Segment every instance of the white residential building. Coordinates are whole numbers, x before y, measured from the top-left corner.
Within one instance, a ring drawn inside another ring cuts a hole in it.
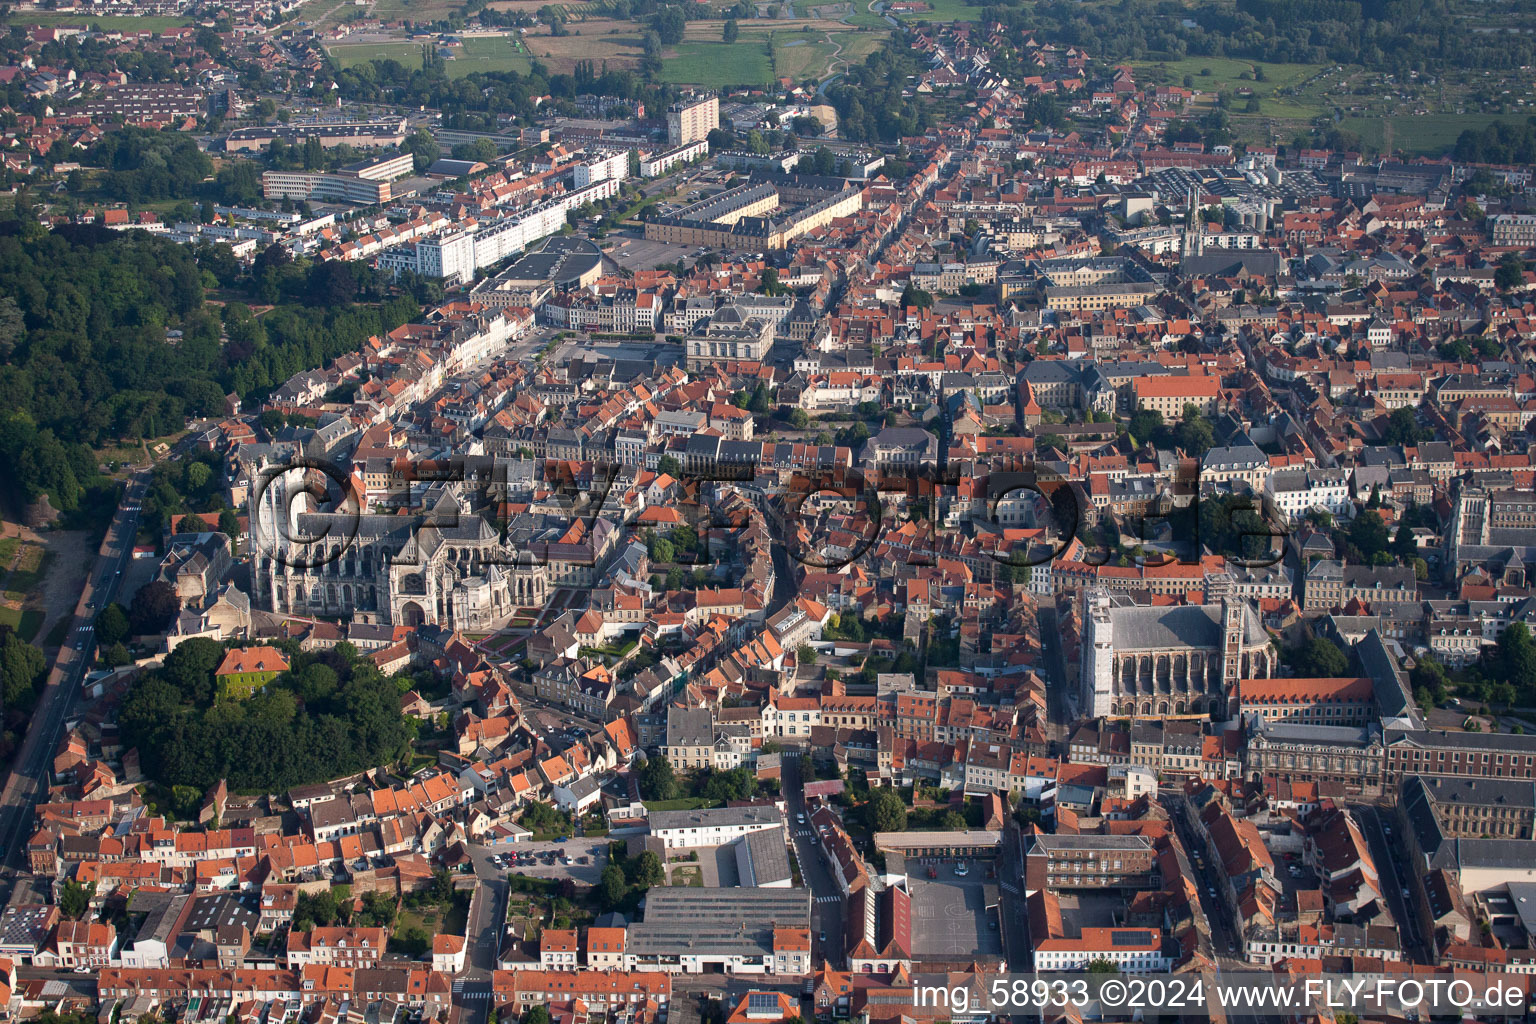
[[[753,832],[783,826],[783,818],[778,808],[772,805],[749,805],[751,806],[671,811],[652,811],[649,816],[650,834],[662,840],[666,849],[677,849],[720,846]]]

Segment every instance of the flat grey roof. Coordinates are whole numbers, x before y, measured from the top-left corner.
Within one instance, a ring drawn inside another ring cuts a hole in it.
[[[793,879],[787,851],[787,832],[781,827],[749,833],[742,841],[751,872],[752,885],[762,886]]]
[[[773,931],[778,928],[810,929],[810,891],[803,888],[781,889],[730,888],[723,889],[679,888],[653,888],[647,893],[644,920],[628,928],[628,951],[640,956],[703,953],[726,955],[769,956],[773,949]]]
[[[960,831],[882,832],[875,836],[876,848],[882,850],[891,850],[991,846],[999,844],[1001,833],[993,830],[965,830]]]

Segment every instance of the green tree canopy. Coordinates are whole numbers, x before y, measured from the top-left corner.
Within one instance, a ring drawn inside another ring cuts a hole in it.
[[[872,790],[869,799],[863,808],[865,824],[873,832],[892,832],[905,830],[907,820],[907,809],[899,794],[891,787],[880,787]]]
[[[1314,636],[1298,647],[1288,650],[1286,657],[1296,676],[1302,678],[1337,678],[1347,675],[1349,668],[1349,657],[1340,647],[1324,637]]]
[[[637,778],[642,800],[663,801],[674,799],[679,788],[673,768],[665,755],[660,754],[648,758],[638,766]]]

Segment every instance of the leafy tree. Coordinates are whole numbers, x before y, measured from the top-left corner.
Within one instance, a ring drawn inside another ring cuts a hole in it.
[[[38,648],[24,641],[10,627],[0,627],[0,673],[3,677],[4,706],[8,708],[30,709],[46,673],[46,660]]]
[[[481,138],[470,142],[457,145],[452,148],[451,154],[454,159],[469,161],[488,163],[496,158],[497,154],[495,143],[488,139]]]
[[[96,621],[96,635],[99,643],[106,645],[116,644],[126,639],[130,634],[129,618],[125,609],[116,601],[105,607],[98,615]]]
[[[551,1024],[551,1016],[546,1006],[542,1004],[537,1004],[530,1007],[526,1013],[523,1020],[523,1024]]]
[[[291,927],[294,931],[307,931],[316,926],[329,926],[338,920],[339,908],[333,889],[328,888],[310,893],[302,892],[298,895],[294,910]]]
[[[892,787],[879,787],[871,791],[870,797],[863,810],[865,823],[871,832],[897,832],[905,829],[907,821],[907,810],[899,794]]]
[[[1190,404],[1185,407],[1181,422],[1175,433],[1179,447],[1183,448],[1187,453],[1197,457],[1203,456],[1215,444],[1214,431],[1209,420],[1201,414],[1194,405]]]
[[[195,513],[185,514],[177,523],[175,534],[193,534],[209,532],[209,525],[202,517]]]
[[[602,906],[611,910],[622,902],[627,892],[627,887],[622,869],[611,861],[603,868],[598,887],[599,898]]]
[[[412,925],[398,932],[394,939],[394,945],[405,956],[413,958],[419,958],[425,955],[431,947],[432,936],[420,926]]]
[[[1128,425],[1129,432],[1138,444],[1143,445],[1149,443],[1155,435],[1162,430],[1164,423],[1161,413],[1155,410],[1141,409],[1132,415]]]
[[[389,927],[393,923],[397,910],[395,900],[380,891],[370,891],[362,897],[363,908],[354,915],[350,923],[355,926],[364,927]]]
[[[658,460],[657,469],[657,473],[673,476],[675,478],[681,478],[682,469],[680,464],[676,457],[669,455],[663,455]]]
[[[652,18],[652,27],[664,45],[675,45],[683,41],[687,18],[682,9],[676,6],[667,6]]]
[[[809,416],[805,410],[797,407],[791,410],[789,414],[789,422],[792,427],[797,430],[804,430],[810,424]]]
[[[1387,444],[1413,446],[1431,438],[1433,432],[1418,426],[1413,407],[1403,407],[1394,410],[1389,414],[1382,432],[1383,439]]]
[[[1086,972],[1092,974],[1120,974],[1119,968],[1114,961],[1104,958],[1097,958],[1090,961],[1086,966]]]
[[[1492,665],[1496,676],[1526,691],[1536,688],[1536,646],[1526,625],[1518,621],[1510,624],[1503,630],[1493,650]]]
[[[412,155],[414,170],[418,173],[423,171],[438,159],[441,153],[441,148],[431,133],[423,128],[419,128],[407,137],[401,148]]]
[[[739,36],[739,25],[735,18],[731,18],[726,21],[722,33],[722,41],[727,44],[732,44],[736,42]]]
[[[96,891],[96,883],[92,882],[87,886],[82,886],[76,879],[69,879],[60,892],[58,903],[60,913],[64,918],[77,921],[82,919],[88,911],[90,902]]]
[[[797,648],[796,657],[797,664],[807,666],[816,664],[817,657],[815,649],[808,644],[802,644]]]
[[[196,637],[179,644],[165,659],[162,668],[164,679],[183,693],[185,699],[199,706],[211,705],[215,692],[214,671],[225,654],[221,644],[208,638]]]
[[[139,747],[147,777],[165,786],[184,785],[202,791],[223,777],[232,789],[279,790],[397,763],[408,754],[418,724],[399,710],[400,687],[345,643],[325,652],[290,651],[293,669],[280,675],[261,692],[243,701],[211,704],[210,656],[189,654],[171,661],[190,641],[168,657],[165,668],[141,676],[120,707],[118,719],[126,745]],[[322,663],[335,673],[337,683],[330,694],[305,696],[305,714],[297,714],[299,681],[315,663]]]
[[[666,756],[659,754],[642,762],[637,771],[639,789],[643,800],[662,801],[675,799],[678,789],[678,785],[674,770]]]
[[[133,659],[131,653],[124,643],[118,642],[110,645],[101,650],[100,659],[103,664],[110,668],[115,668],[129,664]]]
[[[702,797],[715,803],[748,800],[756,793],[756,779],[754,774],[744,766],[724,771],[711,771],[705,780],[702,789]]]
[[[1495,285],[1501,291],[1510,291],[1520,288],[1524,282],[1525,265],[1520,256],[1514,253],[1507,253],[1500,260],[1495,269]]]
[[[130,605],[128,615],[131,628],[135,635],[162,633],[168,629],[180,609],[180,601],[171,585],[161,580],[155,580],[144,585],[135,594]]]
[[[1390,539],[1388,529],[1378,511],[1367,509],[1350,524],[1347,537],[1349,542],[1358,552],[1362,561],[1372,563],[1376,555],[1388,552]]]
[[[653,851],[647,850],[626,863],[626,868],[630,870],[630,882],[636,886],[645,889],[664,884],[666,880],[665,868],[660,859]]]
[[[1338,645],[1321,636],[1315,636],[1298,646],[1289,650],[1286,655],[1286,659],[1298,678],[1336,678],[1345,676],[1349,668],[1349,657]]]
[[[910,308],[927,309],[932,307],[934,300],[932,294],[914,286],[910,281],[904,289],[900,299],[900,306],[905,309]]]

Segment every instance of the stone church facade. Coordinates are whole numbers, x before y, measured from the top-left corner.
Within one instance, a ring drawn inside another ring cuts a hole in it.
[[[1087,592],[1080,682],[1082,715],[1120,717],[1225,716],[1227,694],[1239,678],[1269,678],[1274,672],[1276,659],[1267,634],[1248,601],[1230,593],[1229,576],[1207,577],[1206,604],[1150,607],[1116,603],[1108,590],[1098,587]]]

